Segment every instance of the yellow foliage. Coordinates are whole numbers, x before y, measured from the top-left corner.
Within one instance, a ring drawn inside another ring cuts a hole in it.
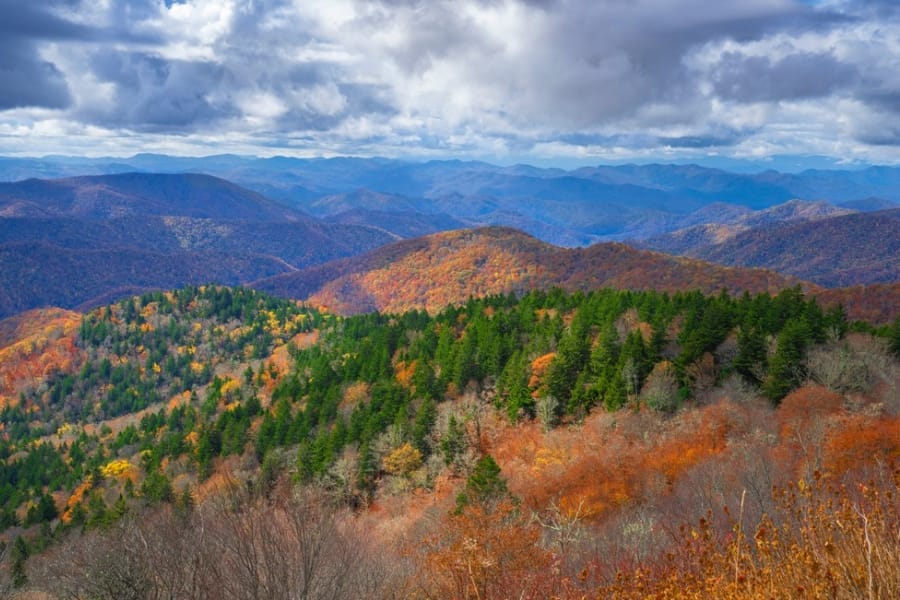
[[[184,437],[185,443],[195,447],[199,439],[199,435],[196,430],[193,430]]]
[[[222,385],[220,390],[223,396],[226,396],[229,392],[240,389],[240,382],[232,378],[228,378]]]
[[[407,442],[387,455],[383,460],[383,467],[389,474],[406,476],[422,464],[422,455],[420,451]]]
[[[124,478],[132,474],[134,470],[134,468],[129,461],[122,459],[116,459],[100,468],[100,471],[103,476],[107,478]]]
[[[533,466],[534,470],[539,472],[548,469],[556,468],[562,466],[568,459],[567,454],[562,448],[542,447],[536,452]]]
[[[202,363],[195,361],[190,362],[190,367],[193,373],[197,374],[201,373],[204,369],[204,365]]]

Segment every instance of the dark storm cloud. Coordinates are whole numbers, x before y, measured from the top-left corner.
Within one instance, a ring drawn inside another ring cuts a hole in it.
[[[41,58],[37,41],[44,40],[67,40],[84,39],[90,36],[89,30],[55,15],[50,9],[59,4],[54,2],[34,3],[5,0],[0,0],[0,97],[0,110],[29,106],[51,108],[64,108],[70,105],[71,98],[64,74],[54,64]]]
[[[900,115],[900,90],[874,90],[863,95],[862,98],[866,103],[876,108]]]
[[[728,53],[722,57],[713,74],[717,94],[725,99],[746,102],[792,100],[825,96],[852,83],[856,76],[856,70],[850,65],[842,63],[829,54],[798,53],[789,55],[777,61],[765,56],[745,56],[735,53]]]
[[[125,54],[111,53],[95,53],[90,65],[95,76],[101,81],[115,84],[115,99],[110,110],[98,110],[94,107],[82,107],[81,112],[82,118],[108,126],[125,127],[141,131],[185,131],[233,114],[234,110],[225,102],[218,106],[210,99],[220,87],[228,87],[229,73],[222,66],[209,62],[166,60],[152,55],[136,53]]]

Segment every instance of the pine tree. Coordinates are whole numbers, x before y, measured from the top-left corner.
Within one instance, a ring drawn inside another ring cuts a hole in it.
[[[900,359],[900,316],[898,316],[889,330],[889,347],[891,352]]]
[[[426,457],[430,454],[431,450],[428,437],[433,428],[437,418],[437,408],[434,402],[430,397],[426,397],[419,408],[414,420],[411,435],[414,446]]]
[[[10,576],[12,584],[16,588],[20,588],[26,585],[28,581],[26,569],[26,562],[29,556],[29,551],[23,536],[19,535],[15,539],[11,554]]]
[[[460,505],[476,502],[483,505],[487,505],[500,499],[507,494],[506,481],[500,476],[501,470],[499,466],[489,453],[479,459],[467,480],[464,495],[466,497],[460,499]]]
[[[756,385],[760,384],[766,369],[767,355],[767,347],[764,333],[757,327],[744,325],[739,329],[737,337],[738,351],[733,361],[734,368],[745,380]]]
[[[791,319],[785,325],[778,337],[776,350],[770,362],[769,372],[764,384],[763,389],[768,398],[774,401],[779,401],[800,383],[805,376],[805,364],[806,350],[809,340],[809,330],[805,321],[801,319]]]

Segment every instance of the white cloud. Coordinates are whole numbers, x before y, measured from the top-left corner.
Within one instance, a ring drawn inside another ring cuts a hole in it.
[[[44,61],[60,73],[48,95],[63,77],[71,99],[41,100],[51,111],[17,109],[0,112],[0,152],[55,152],[87,149],[91,139],[108,152],[171,148],[194,155],[209,149],[266,153],[316,151],[353,154],[519,156],[610,159],[702,155],[756,156],[763,153],[855,154],[876,161],[896,161],[900,137],[900,15],[865,2],[823,2],[818,8],[796,0],[748,0],[737,3],[711,3],[704,0],[636,0],[631,2],[490,0],[188,0],[171,4],[156,0],[84,2],[57,6],[53,13],[82,28],[67,33],[63,20],[54,32],[30,37],[24,47],[34,49],[29,69]],[[72,123],[62,134],[59,121]]]

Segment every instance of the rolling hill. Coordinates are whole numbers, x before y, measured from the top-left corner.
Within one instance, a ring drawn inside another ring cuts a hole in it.
[[[568,289],[588,289],[606,287],[671,291],[693,289],[715,292],[725,287],[738,292],[746,290],[752,292],[773,291],[802,283],[796,279],[761,270],[718,267],[703,262],[635,249],[620,243],[604,243],[581,249],[558,248],[514,229],[493,227],[444,233],[395,243],[363,255],[256,282],[254,287],[277,295],[304,298],[343,313],[352,313],[376,310],[394,312],[417,308],[433,311],[449,304],[463,302],[470,296],[515,293],[558,286]]]
[[[643,240],[695,225],[727,223],[738,211],[767,209],[791,200],[822,201],[854,210],[886,209],[900,200],[900,169],[880,166],[862,170],[810,170],[799,173],[780,173],[772,170],[755,173],[739,173],[693,165],[630,165],[602,166],[567,170],[524,165],[502,166],[470,161],[431,161],[422,163],[379,158],[365,159],[348,157],[303,159],[285,157],[257,158],[226,155],[195,158],[139,154],[131,158],[83,159],[50,156],[43,159],[0,158],[0,181],[27,177],[70,176],[75,174],[140,172],[203,173],[223,178],[321,218],[355,210],[380,212],[442,214],[471,225],[511,225],[556,245],[583,246],[600,241]],[[136,191],[123,183],[117,186],[117,193]],[[135,173],[124,173],[121,178],[138,181]]]
[[[791,222],[814,221],[831,217],[851,214],[856,211],[843,207],[837,207],[823,201],[812,202],[796,200],[791,201],[765,209],[755,211],[729,205],[716,204],[705,207],[682,220],[683,227],[669,233],[647,239],[637,239],[628,241],[638,247],[655,250],[671,254],[694,256],[694,252],[704,247],[722,243],[743,232],[753,229]]]
[[[131,174],[50,180],[29,180],[0,186],[0,313],[0,317],[31,308],[50,306],[69,308],[93,305],[140,291],[211,282],[235,285],[360,253],[397,238],[374,227],[340,223],[327,223],[228,182],[205,175],[161,175]]]
[[[851,317],[883,322],[893,320],[900,311],[900,283],[827,290],[813,283],[765,269],[722,266],[699,260],[636,249],[621,243],[601,243],[585,248],[560,248],[513,229],[492,227],[441,233],[387,245],[360,256],[342,259],[295,272],[282,274],[252,283],[253,287],[279,296],[304,299],[339,313],[350,314],[373,311],[398,312],[412,309],[439,310],[449,304],[465,302],[469,297],[511,293],[520,294],[530,290],[557,287],[569,290],[588,290],[603,287],[636,290],[682,291],[694,289],[713,294],[726,287],[732,292],[769,293],[799,285],[808,293],[820,297],[826,305],[844,304]]]
[[[768,268],[828,287],[900,282],[900,209],[885,211],[835,215],[785,222],[775,219],[770,222],[740,224],[747,229],[739,231],[722,226],[699,226],[645,242],[643,246],[726,265]]]

